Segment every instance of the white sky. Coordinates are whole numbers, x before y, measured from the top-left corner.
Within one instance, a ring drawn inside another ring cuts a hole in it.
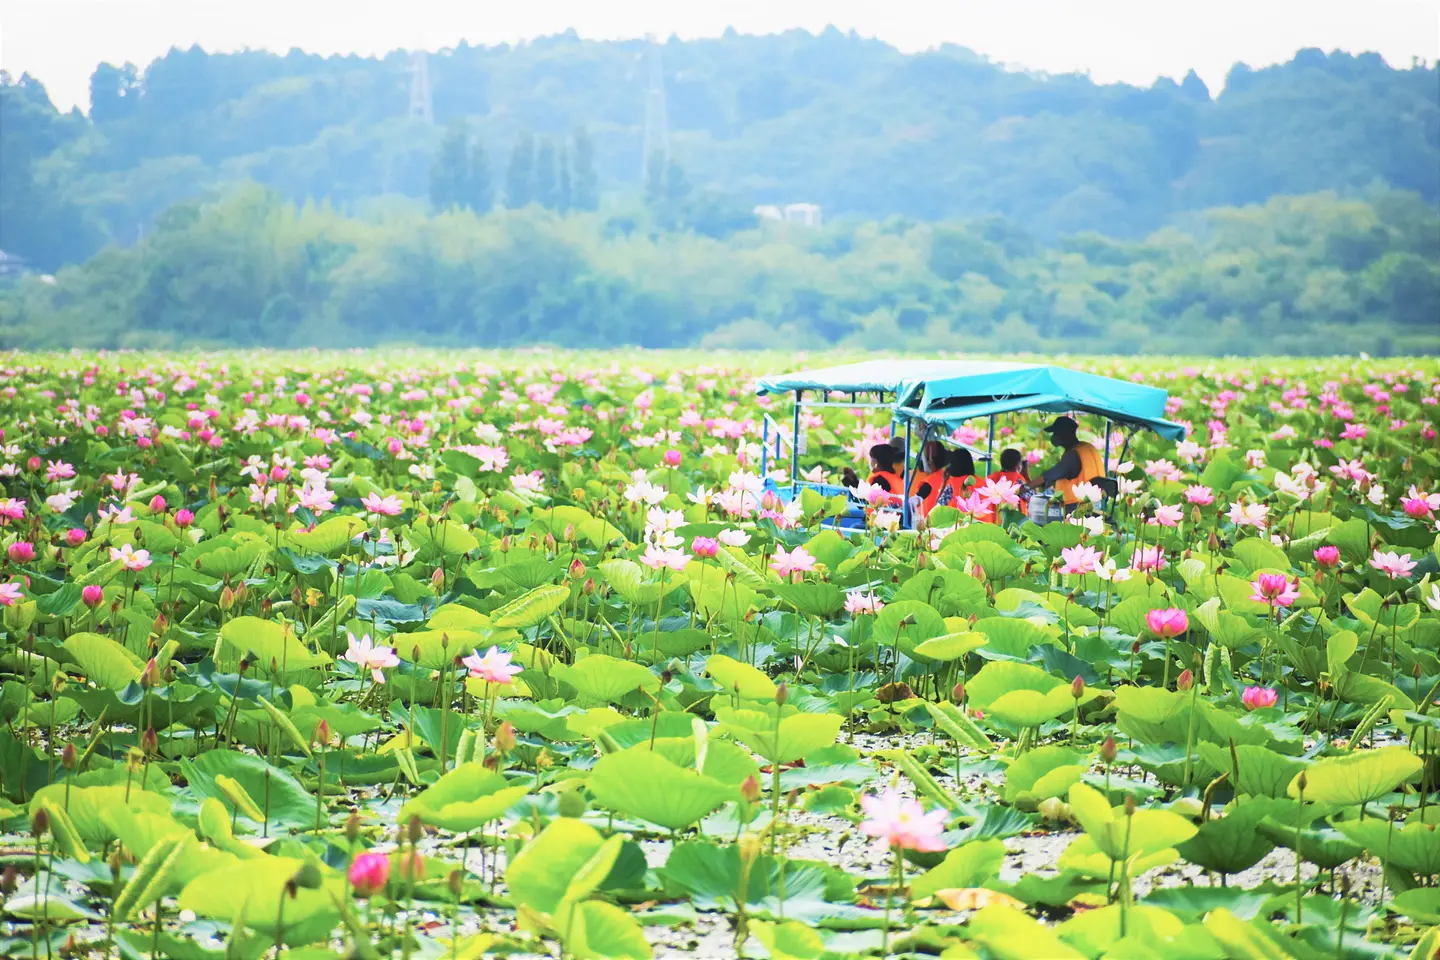
[[[88,77],[98,63],[133,61],[142,67],[174,46],[198,44],[211,51],[260,48],[283,52],[295,46],[311,52],[377,54],[399,47],[438,49],[468,39],[472,44],[513,42],[574,28],[582,37],[604,39],[677,34],[683,38],[718,35],[729,25],[744,33],[772,33],[797,26],[816,32],[828,24],[885,40],[909,52],[949,42],[967,46],[997,61],[1055,73],[1087,71],[1100,82],[1124,81],[1147,85],[1159,76],[1181,77],[1193,66],[1215,93],[1237,60],[1257,67],[1289,59],[1299,47],[1378,52],[1394,66],[1408,66],[1415,55],[1433,63],[1440,58],[1440,0],[911,0],[522,0],[150,0],[0,0],[0,68],[39,77],[61,109],[88,107]]]

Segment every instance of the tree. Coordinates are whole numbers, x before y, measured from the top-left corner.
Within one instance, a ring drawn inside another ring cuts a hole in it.
[[[465,193],[466,205],[477,214],[482,216],[490,212],[494,202],[489,159],[483,144],[477,138],[471,150],[469,160],[469,176]]]
[[[122,67],[118,68],[109,63],[103,63],[96,68],[90,81],[91,120],[98,125],[131,117],[138,109],[141,91],[136,66],[128,62]]]
[[[525,207],[535,199],[535,145],[533,135],[526,131],[517,141],[512,150],[506,176],[505,195],[505,206],[510,209],[519,209]]]
[[[573,207],[583,210],[593,210],[598,208],[599,195],[593,145],[584,126],[576,128],[573,136],[574,148]]]
[[[571,209],[573,202],[573,190],[569,165],[569,152],[568,147],[562,145],[558,159],[557,172],[556,209],[562,214],[567,212]]]
[[[457,120],[449,125],[431,161],[429,183],[429,190],[432,209],[438,212],[469,206],[472,174],[468,126],[464,120]]]
[[[551,209],[555,208],[557,201],[557,192],[554,148],[549,138],[541,140],[535,155],[534,190],[534,200],[542,206]]]
[[[650,155],[646,168],[646,181],[644,185],[645,204],[656,210],[662,205],[666,195],[666,179],[667,167],[664,156],[660,151],[655,151]]]

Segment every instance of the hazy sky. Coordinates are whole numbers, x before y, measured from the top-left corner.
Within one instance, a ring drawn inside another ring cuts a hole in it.
[[[100,61],[132,61],[143,66],[172,47],[198,43],[211,52],[251,47],[283,52],[297,46],[309,52],[377,54],[397,47],[439,49],[466,39],[474,44],[512,42],[573,28],[583,37],[604,39],[677,34],[684,38],[719,35],[729,25],[744,33],[770,33],[797,26],[816,31],[828,24],[883,39],[909,52],[948,42],[961,43],[997,61],[1053,72],[1089,71],[1096,80],[1148,84],[1161,75],[1179,78],[1192,66],[1217,93],[1230,66],[1240,60],[1255,67],[1289,59],[1299,47],[1379,52],[1393,65],[1408,66],[1413,56],[1440,60],[1440,0],[882,0],[523,0],[519,3],[490,0],[0,0],[0,68],[41,78],[59,106],[88,108],[88,76]]]

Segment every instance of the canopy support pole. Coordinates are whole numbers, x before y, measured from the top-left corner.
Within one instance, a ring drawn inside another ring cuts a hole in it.
[[[994,469],[993,451],[995,428],[995,415],[991,414],[988,419],[987,448],[987,470],[992,473]]]
[[[905,423],[905,438],[904,469],[902,477],[902,488],[900,494],[902,505],[902,529],[909,529],[911,522],[911,513],[908,492],[910,486],[911,470],[911,421],[907,419]]]
[[[1107,418],[1105,422],[1104,449],[1103,469],[1107,478],[1110,473],[1110,462],[1111,434],[1112,422]]]
[[[799,455],[798,446],[800,423],[800,413],[803,394],[803,390],[796,390],[792,422],[790,481],[791,485],[792,499],[798,494],[798,459]]]

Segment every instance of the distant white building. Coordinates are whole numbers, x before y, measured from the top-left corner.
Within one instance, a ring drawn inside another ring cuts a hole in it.
[[[821,206],[810,203],[792,203],[785,206],[783,211],[785,222],[797,223],[810,227],[820,227],[822,222]]]

